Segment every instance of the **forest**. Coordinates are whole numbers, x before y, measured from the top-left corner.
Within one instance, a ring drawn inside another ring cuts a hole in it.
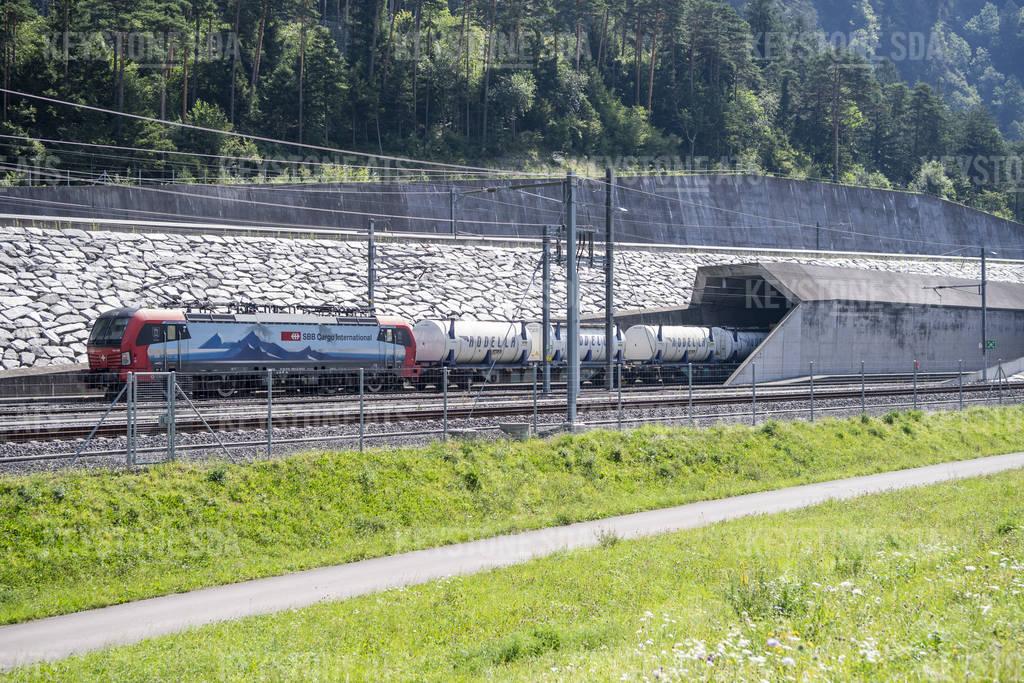
[[[928,192],[1006,217],[1024,218],[1019,190],[1024,184],[1024,11],[1011,0],[1001,4],[969,0],[361,0],[4,0],[0,49],[4,90],[0,120],[0,184],[164,181],[205,182],[356,178],[385,174],[362,157],[259,142],[26,98],[6,91],[29,93],[127,113],[329,148],[527,170],[616,168],[619,172],[664,173],[736,170]]]

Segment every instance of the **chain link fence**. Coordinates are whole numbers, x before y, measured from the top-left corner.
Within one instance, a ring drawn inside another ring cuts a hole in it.
[[[75,463],[100,456],[134,467],[186,457],[269,457],[315,447],[367,448],[370,444],[403,445],[455,438],[523,438],[550,434],[567,429],[565,368],[553,366],[547,383],[542,363],[515,368],[439,368],[431,375],[404,378],[392,368],[368,367],[331,372],[255,371],[224,374],[169,372],[126,373],[124,381],[72,372],[39,376],[16,396],[0,397],[0,464],[44,460]],[[872,373],[865,361],[856,373],[823,373],[811,362],[805,375],[781,381],[764,381],[775,369],[751,362],[748,366],[750,381],[742,386],[722,385],[740,366],[616,366],[612,390],[607,390],[604,367],[583,366],[576,429],[599,428],[625,429],[647,424],[702,426],[727,423],[759,424],[768,419],[818,420],[827,416],[872,415],[898,410],[963,410],[974,405],[1007,405],[1024,401],[1024,381],[1006,373],[1000,360],[984,381],[961,363],[935,370],[913,361],[900,373]]]

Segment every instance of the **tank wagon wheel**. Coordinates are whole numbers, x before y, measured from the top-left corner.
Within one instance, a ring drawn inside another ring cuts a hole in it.
[[[365,381],[364,387],[367,392],[376,394],[377,393],[381,393],[387,385],[385,378],[378,375],[368,377]]]

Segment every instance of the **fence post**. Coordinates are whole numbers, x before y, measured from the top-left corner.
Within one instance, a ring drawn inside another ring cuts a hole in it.
[[[863,359],[861,362],[861,393],[860,397],[861,401],[861,411],[862,415],[866,415],[866,403],[865,396],[866,390],[865,383],[866,385],[865,370],[865,362]]]
[[[266,427],[267,441],[267,457],[270,458],[272,453],[273,433],[273,370],[268,368],[266,372],[267,400],[267,423]]]
[[[1004,374],[1002,364],[1002,360],[1001,357],[998,361],[997,381],[998,383],[998,401],[999,405],[1003,405],[1003,388]]]
[[[810,374],[809,378],[810,382],[810,421],[812,424],[815,420],[815,405],[814,382],[814,362],[810,361]]]
[[[534,363],[532,373],[532,390],[533,412],[533,434],[536,438],[539,430],[538,390],[538,366]]]
[[[359,382],[359,452],[363,452],[364,448],[365,425],[364,384],[364,368],[359,368],[358,378]]]
[[[757,421],[757,390],[756,367],[756,363],[752,363],[751,367],[752,377],[752,425],[756,427]]]
[[[918,408],[918,371],[919,361],[915,359],[913,369],[913,409],[916,411]]]
[[[176,375],[175,371],[171,371],[168,375],[167,380],[167,455],[169,461],[174,461],[176,457],[175,447],[176,435]]]
[[[129,372],[127,378],[126,405],[126,454],[127,464],[130,468],[135,465],[135,436],[134,432],[135,416],[135,401],[136,397],[135,386],[135,373]]]
[[[448,398],[449,376],[449,368],[445,367],[442,371],[443,412],[443,428],[442,437],[446,442],[448,435]]]
[[[959,404],[959,410],[963,412],[964,406],[963,381],[963,361],[962,359],[958,361],[958,382]]]
[[[623,399],[622,376],[622,364],[620,363],[616,365],[618,378],[617,399],[618,404],[617,409],[618,429],[621,430],[623,423]]]
[[[691,427],[696,427],[693,411],[693,369],[692,362],[687,362],[688,384],[688,413],[690,420]]]

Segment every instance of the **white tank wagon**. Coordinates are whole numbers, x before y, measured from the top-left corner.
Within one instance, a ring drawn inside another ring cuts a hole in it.
[[[413,333],[416,344],[416,360],[425,365],[429,364],[455,366],[524,364],[531,350],[531,336],[525,324],[518,322],[502,322],[467,320],[425,320],[414,324]]]
[[[756,348],[767,338],[767,333],[761,332],[739,331],[720,328],[712,328],[711,332],[714,342],[714,356],[716,361],[725,363],[742,361],[752,354]]]
[[[608,357],[604,327],[589,327],[580,328],[578,351],[581,363],[604,363]],[[567,347],[565,329],[562,325],[549,326],[550,341],[551,347],[548,360],[552,362],[564,362],[567,358]],[[527,327],[531,340],[531,347],[529,357],[530,362],[542,362],[543,328],[542,323],[529,323]],[[621,330],[615,326],[613,358],[621,359],[622,345]]]
[[[626,363],[652,364],[695,363],[702,363],[711,361],[716,353],[710,328],[687,326],[660,326],[638,325],[629,328],[625,333],[623,357]]]

